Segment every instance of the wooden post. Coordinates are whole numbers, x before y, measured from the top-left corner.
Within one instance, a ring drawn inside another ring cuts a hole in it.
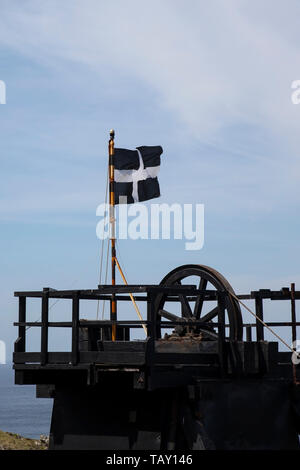
[[[48,325],[49,317],[48,319],[49,307],[49,290],[50,289],[47,288],[43,289],[42,306],[42,312],[41,319],[42,323],[41,332],[41,365],[45,365],[47,363],[48,359]]]
[[[24,326],[19,325],[18,330],[18,341],[14,344],[16,344],[16,349],[18,349],[14,352],[25,352],[26,348],[26,327]],[[20,296],[19,299],[19,322],[26,322],[26,297],[24,296]]]
[[[252,340],[252,329],[250,325],[248,326],[246,326],[246,340],[247,342],[251,342]]]
[[[218,350],[221,373],[221,376],[225,376],[226,372],[227,356],[226,352],[225,337],[225,292],[217,292],[218,308]]]
[[[296,315],[295,296],[295,283],[291,283],[291,312],[292,332],[292,337],[293,347],[296,348],[297,333],[296,328]]]
[[[146,353],[147,364],[153,363],[153,358],[155,351],[156,328],[156,319],[154,305],[154,297],[153,292],[148,291],[147,294],[147,337],[148,337]]]
[[[263,300],[258,292],[257,294],[256,292],[255,303],[255,312],[257,317],[263,321]],[[258,320],[256,318],[256,327],[257,341],[263,341],[264,339],[264,327],[262,323]]]
[[[72,365],[77,365],[78,361],[79,335],[79,293],[80,292],[76,291],[73,296],[72,305]]]
[[[152,330],[153,326],[151,320],[152,320],[151,303],[151,296],[149,292],[147,292],[147,336],[149,339],[152,335]]]
[[[115,237],[115,205],[114,182],[114,138],[115,134],[114,130],[110,130],[109,151],[109,172],[110,194],[110,199],[109,197],[110,205],[110,230],[111,252],[111,265],[112,281],[112,285],[115,285],[116,260]],[[111,308],[110,313],[110,318],[113,323],[117,320],[115,293],[113,293],[110,305]],[[116,341],[116,324],[112,323],[112,341]]]

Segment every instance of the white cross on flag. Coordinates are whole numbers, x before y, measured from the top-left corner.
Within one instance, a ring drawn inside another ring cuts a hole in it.
[[[160,156],[163,151],[161,146],[144,146],[135,148],[137,150],[131,150],[116,148],[114,150],[114,181],[115,204],[123,203],[126,201],[127,204],[149,200],[160,196],[160,190],[157,177],[160,166]]]

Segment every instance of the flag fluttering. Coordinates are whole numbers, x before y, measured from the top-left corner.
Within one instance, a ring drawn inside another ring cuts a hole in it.
[[[159,170],[161,161],[160,157],[163,151],[162,146],[142,146],[135,149],[137,150],[132,150],[117,148],[114,149],[114,184],[115,204],[123,203],[127,204],[149,200],[160,196],[160,190],[157,177]]]

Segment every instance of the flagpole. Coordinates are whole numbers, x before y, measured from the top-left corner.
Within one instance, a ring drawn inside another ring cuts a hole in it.
[[[115,236],[115,205],[114,182],[114,141],[115,133],[113,129],[110,132],[110,138],[108,147],[109,153],[109,172],[110,194],[110,210],[109,208],[110,216],[110,230],[111,252],[111,265],[112,281],[112,285],[115,285],[116,281],[115,272],[116,274],[116,259]],[[116,306],[115,293],[113,293],[111,300],[111,306],[110,317],[111,321],[116,323]],[[112,323],[112,341],[116,341],[116,324]]]

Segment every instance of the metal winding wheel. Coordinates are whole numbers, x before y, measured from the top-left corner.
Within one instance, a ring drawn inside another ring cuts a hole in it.
[[[155,308],[157,319],[157,338],[162,337],[162,330],[170,331],[170,328],[161,325],[161,321],[180,321],[183,319],[198,320],[203,323],[192,328],[193,332],[197,333],[201,332],[206,340],[218,340],[217,328],[214,324],[213,320],[218,321],[218,309],[217,302],[211,301],[206,301],[201,294],[195,299],[191,300],[187,295],[179,294],[179,302],[168,302],[166,294],[159,294],[156,300]],[[187,284],[196,284],[199,290],[210,290],[225,291],[234,293],[233,289],[227,280],[217,271],[207,266],[190,264],[178,267],[165,276],[159,285],[170,286],[178,284],[182,285]],[[227,337],[230,340],[242,340],[243,327],[241,311],[238,302],[230,296],[226,296],[225,323],[229,325]],[[175,328],[175,332],[182,336],[186,334],[189,329],[185,326],[180,326]]]

